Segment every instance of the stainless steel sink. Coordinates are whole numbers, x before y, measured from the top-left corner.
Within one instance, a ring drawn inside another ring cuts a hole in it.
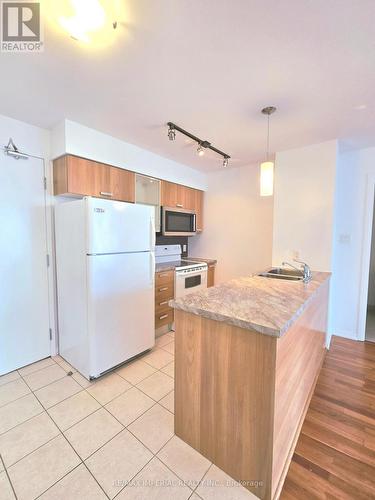
[[[303,279],[303,275],[302,271],[295,270],[284,268],[273,268],[269,270],[269,271],[261,273],[257,276],[267,277],[266,278],[280,279],[294,281],[302,281]]]

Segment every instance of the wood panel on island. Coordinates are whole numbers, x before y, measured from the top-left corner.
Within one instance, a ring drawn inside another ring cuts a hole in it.
[[[71,155],[65,155],[53,161],[54,191],[54,195],[77,196],[91,196],[121,201],[135,202],[135,173],[127,170]]]
[[[155,329],[174,322],[174,310],[169,305],[169,301],[174,298],[174,269],[169,271],[160,271],[155,274]]]

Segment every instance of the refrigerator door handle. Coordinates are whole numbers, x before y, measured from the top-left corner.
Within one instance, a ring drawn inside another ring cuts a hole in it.
[[[155,279],[155,254],[154,252],[150,252],[150,282],[153,286],[154,285]]]
[[[155,221],[153,216],[150,216],[150,235],[151,251],[154,251],[154,249],[156,242],[155,225]]]

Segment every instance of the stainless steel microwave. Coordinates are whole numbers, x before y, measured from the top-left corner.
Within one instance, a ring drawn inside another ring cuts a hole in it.
[[[195,211],[182,208],[166,207],[162,207],[162,234],[166,236],[191,236],[196,234],[196,215]]]

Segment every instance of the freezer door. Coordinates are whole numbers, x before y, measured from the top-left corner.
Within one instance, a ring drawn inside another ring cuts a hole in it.
[[[152,207],[122,202],[93,198],[86,198],[87,240],[87,254],[102,254],[128,252],[149,251],[153,251],[155,240],[154,211]]]
[[[88,314],[90,353],[90,377],[96,377],[105,371],[153,347],[155,342],[154,323],[154,254],[149,251],[139,253],[91,256],[87,256],[88,276]]]

